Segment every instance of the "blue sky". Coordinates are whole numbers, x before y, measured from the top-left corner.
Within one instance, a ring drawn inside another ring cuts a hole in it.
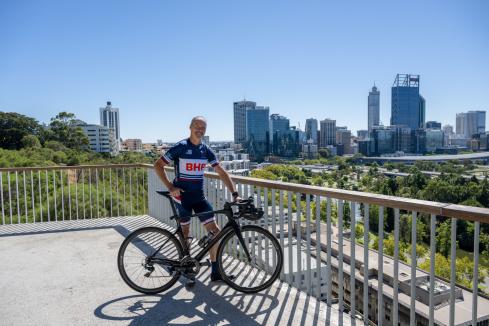
[[[426,99],[427,120],[437,120],[454,125],[456,113],[473,109],[489,110],[489,1],[159,1],[26,1],[2,0],[0,6],[0,111],[11,111],[29,115],[44,123],[63,109],[88,122],[99,123],[98,109],[108,100],[121,109],[121,137],[154,141],[158,139],[175,141],[186,137],[191,116],[204,115],[209,119],[208,134],[212,140],[233,139],[232,102],[245,98],[269,106],[272,113],[279,113],[290,118],[291,124],[304,126],[306,118],[335,118],[338,125],[346,125],[354,131],[366,128],[368,91],[375,81],[381,92],[381,121],[388,125],[390,117],[390,88],[397,73],[421,74],[421,92]]]

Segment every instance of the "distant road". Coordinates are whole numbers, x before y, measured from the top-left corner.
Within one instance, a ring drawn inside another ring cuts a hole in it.
[[[393,162],[414,163],[417,161],[425,161],[440,162],[444,162],[452,160],[485,160],[487,165],[489,162],[489,152],[480,152],[478,153],[461,154],[453,155],[438,155],[418,156],[414,156],[386,157],[364,157],[357,159],[361,162]]]

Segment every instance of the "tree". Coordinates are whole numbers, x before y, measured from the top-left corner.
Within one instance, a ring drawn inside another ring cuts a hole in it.
[[[277,180],[278,178],[274,173],[268,170],[262,169],[256,169],[252,171],[251,172],[251,177],[269,180]]]
[[[456,258],[455,266],[456,270],[456,283],[460,284],[466,287],[472,287],[474,279],[473,268],[473,261],[471,261],[469,257],[465,256],[461,258]],[[445,279],[449,279],[450,275],[451,267],[450,269],[451,261],[440,253],[436,253],[435,258],[435,273],[436,275]],[[479,276],[477,280],[478,284],[482,284],[487,276],[487,271],[488,270],[479,265],[478,271]],[[430,259],[426,259],[425,261],[420,264],[420,268],[429,271],[430,269]]]
[[[40,148],[41,146],[41,144],[37,136],[30,134],[31,135],[26,135],[22,138],[21,143],[22,143],[22,147],[33,148]]]
[[[23,147],[22,140],[24,136],[29,135],[37,135],[42,128],[36,120],[32,118],[16,113],[8,112],[0,112],[0,147],[7,149],[19,149]]]
[[[85,135],[83,131],[78,125],[80,121],[76,119],[75,114],[66,112],[61,112],[53,118],[51,120],[49,127],[51,129],[52,133],[53,140],[57,141],[69,148],[80,150],[87,150],[89,143],[88,137]]]
[[[450,253],[451,245],[451,226],[449,218],[439,225],[437,229],[436,242],[436,247],[441,254],[445,257],[448,257]]]
[[[319,148],[318,154],[319,154],[321,158],[327,158],[331,157],[330,151],[329,150],[325,148],[321,148],[320,150]]]

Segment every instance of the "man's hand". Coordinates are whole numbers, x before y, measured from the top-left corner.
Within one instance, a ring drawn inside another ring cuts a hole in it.
[[[175,186],[171,185],[171,187],[168,187],[169,192],[170,192],[173,197],[177,197],[181,196],[181,192],[183,192],[183,190]]]

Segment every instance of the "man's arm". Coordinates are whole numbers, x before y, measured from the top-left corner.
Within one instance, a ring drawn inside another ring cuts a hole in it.
[[[159,158],[155,163],[154,165],[155,171],[158,176],[168,189],[173,196],[180,196],[180,193],[181,189],[174,186],[168,178],[168,177],[164,168],[167,165],[162,158]]]
[[[218,174],[223,181],[230,192],[232,193],[236,192],[236,189],[234,183],[231,178],[228,172],[225,170],[218,164],[219,165],[214,166],[214,169]],[[240,198],[238,197],[233,199],[235,199],[235,200]]]

